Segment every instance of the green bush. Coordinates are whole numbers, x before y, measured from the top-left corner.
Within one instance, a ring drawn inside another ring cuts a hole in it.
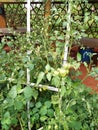
[[[68,56],[68,63],[62,66],[63,56],[63,50],[65,42],[65,35],[59,30],[54,30],[47,31],[48,26],[43,19],[42,22],[42,26],[41,30],[35,23],[35,31],[28,35],[29,34],[17,35],[15,33],[13,38],[9,37],[4,37],[0,45],[0,92],[1,90],[0,97],[0,110],[1,130],[15,130],[17,127],[22,130],[28,130],[28,123],[30,119],[30,127],[34,130],[42,129],[45,130],[98,130],[98,104],[97,106],[98,100],[98,94],[91,94],[91,90],[90,90],[82,84],[81,80],[78,79],[79,74],[78,69],[80,65],[80,57],[77,55],[78,61],[75,61]],[[27,68],[30,72],[30,82],[35,84],[32,85],[27,82]],[[10,47],[11,51],[5,51],[3,47],[7,44]],[[56,91],[51,92],[48,88],[52,86],[55,87]],[[70,44],[75,38],[75,34],[71,34]],[[92,74],[97,73],[97,68]],[[72,69],[73,71],[73,75],[75,78],[72,77]],[[51,20],[51,18],[47,20]]]

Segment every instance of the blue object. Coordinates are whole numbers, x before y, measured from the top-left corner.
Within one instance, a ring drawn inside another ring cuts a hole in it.
[[[84,62],[90,63],[91,55],[93,53],[93,49],[91,48],[87,48],[83,49],[80,49],[79,51],[81,55],[81,59],[83,63]]]
[[[0,15],[5,15],[4,8],[2,7],[0,7]]]

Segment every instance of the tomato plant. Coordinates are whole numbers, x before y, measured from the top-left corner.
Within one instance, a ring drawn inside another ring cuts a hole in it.
[[[98,128],[98,119],[97,115],[98,111],[98,106],[97,104],[98,100],[98,96],[96,93],[92,95],[90,90],[82,84],[81,80],[77,79],[80,73],[78,69],[81,63],[80,61],[81,59],[79,55],[77,55],[77,60],[75,61],[70,57],[68,57],[68,62],[62,67],[63,54],[63,50],[65,42],[65,34],[56,28],[48,30],[48,34],[46,36],[45,32],[44,19],[41,20],[42,29],[34,23],[35,27],[33,32],[28,36],[28,34],[19,35],[14,35],[14,40],[13,37],[8,40],[7,41],[8,37],[4,37],[0,45],[0,92],[1,90],[0,97],[0,110],[1,130],[13,130],[17,128],[17,127],[22,130],[28,130],[28,117],[27,104],[29,100],[30,128],[35,130],[39,129],[48,130],[97,130]],[[71,45],[73,40],[78,39],[82,36],[81,32],[76,31],[74,27],[74,20],[71,29],[73,30],[70,35],[70,41]],[[30,72],[30,83],[35,83],[32,85],[27,83],[27,68]],[[67,19],[63,15],[61,20],[56,21],[56,26],[57,26],[62,24],[62,20]],[[3,49],[6,44],[11,48],[9,52]],[[49,25],[51,29],[52,27],[52,21],[53,15],[49,19]],[[57,91],[54,92],[49,90],[49,86],[51,89],[51,86],[56,88]],[[92,75],[97,75],[97,69],[94,67]],[[63,22],[63,25],[66,29],[66,22]],[[27,51],[31,52],[27,56]],[[80,36],[77,38],[77,33]],[[73,70],[73,75],[71,74]],[[71,77],[74,76],[75,78]]]

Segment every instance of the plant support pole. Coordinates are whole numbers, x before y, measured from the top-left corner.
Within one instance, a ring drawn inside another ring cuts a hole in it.
[[[30,83],[30,86],[35,87],[42,88],[43,89],[50,90],[56,92],[60,91],[59,90],[59,89],[53,86],[45,85],[39,84],[37,87],[35,83]]]
[[[31,42],[30,41],[29,37],[30,33],[30,0],[27,0],[27,43]],[[30,101],[28,101],[27,104],[27,110],[28,124],[28,130],[31,130],[30,119]],[[30,83],[30,71],[27,67],[27,85],[31,84]],[[30,60],[30,55],[29,57],[30,53],[28,50],[27,53],[28,60]]]
[[[71,19],[71,1],[73,0],[70,0],[66,3],[68,3],[67,12],[67,25],[66,34],[66,38],[64,50],[64,57],[63,62],[63,66],[67,63],[68,51],[70,40],[70,33]]]

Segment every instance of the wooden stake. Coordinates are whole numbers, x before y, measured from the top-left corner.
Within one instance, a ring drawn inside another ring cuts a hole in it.
[[[67,19],[67,24],[66,35],[66,39],[64,52],[63,67],[67,62],[68,58],[68,50],[69,46],[68,48],[70,41],[70,32],[71,18],[71,0],[69,0],[68,3],[68,7],[67,16],[68,14]]]
[[[27,45],[30,41],[29,42],[30,29],[30,0],[27,0]],[[30,101],[28,101],[27,104],[27,110],[28,124],[28,130],[31,130],[31,126],[30,117]],[[30,71],[27,67],[27,85],[30,84]],[[30,59],[29,55],[30,55],[29,51],[27,49],[27,55],[28,59]]]

